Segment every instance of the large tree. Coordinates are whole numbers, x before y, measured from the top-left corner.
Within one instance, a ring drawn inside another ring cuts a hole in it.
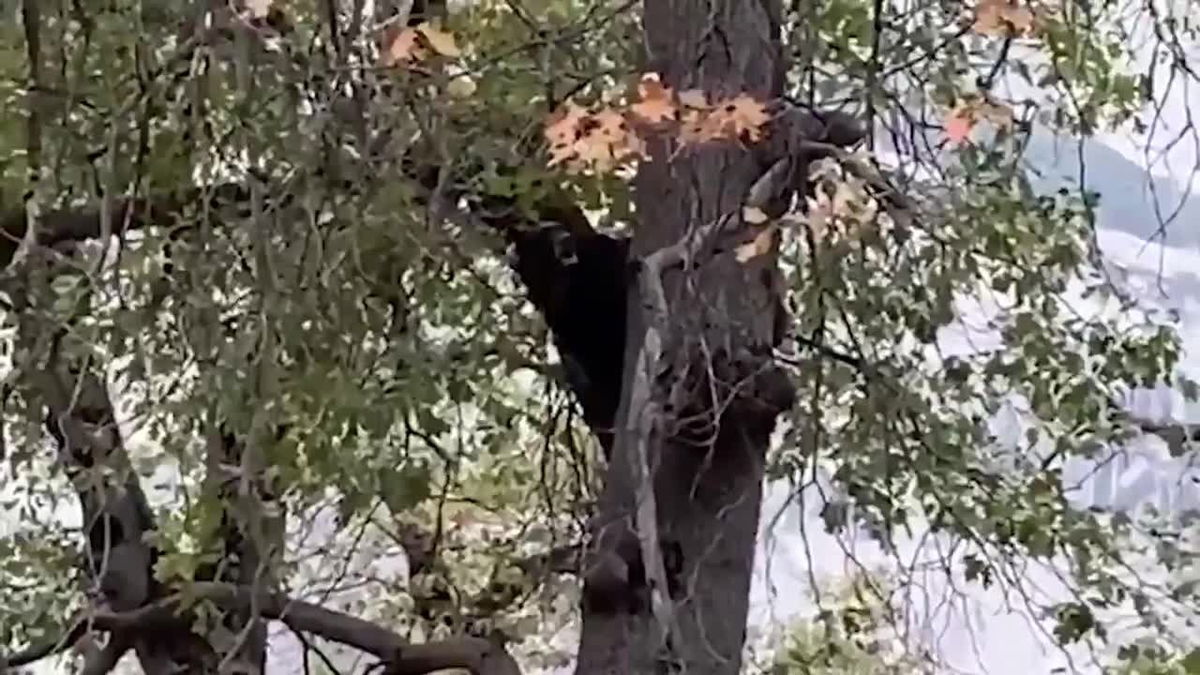
[[[322,639],[358,648],[394,674],[462,667],[482,675],[518,671],[507,644],[551,627],[519,620],[536,599],[579,588],[578,617],[578,673],[740,672],[763,481],[783,477],[800,484],[827,468],[840,489],[822,511],[831,530],[857,520],[895,557],[906,534],[921,524],[959,549],[944,565],[977,583],[1020,589],[1026,560],[1067,560],[1077,598],[1051,606],[1063,643],[1104,635],[1100,614],[1131,599],[1149,626],[1186,611],[1196,586],[1142,584],[1123,575],[1129,523],[1072,508],[1058,476],[1063,459],[1123,438],[1135,427],[1116,405],[1121,385],[1172,382],[1178,344],[1154,317],[1076,317],[1062,292],[1077,277],[1101,295],[1114,289],[1095,273],[1094,198],[1080,189],[1040,195],[1020,157],[1038,123],[1082,135],[1131,116],[1155,90],[1124,60],[1117,10],[980,0],[966,14],[943,3],[647,0],[641,4],[538,0],[467,4],[313,1],[47,3],[24,0],[0,30],[1,101],[16,114],[0,124],[3,288],[10,366],[4,383],[7,502],[24,506],[0,563],[8,578],[0,634],[18,666],[75,646],[87,673],[106,673],[130,650],[146,673],[261,671],[268,660],[266,622],[283,622],[316,654]],[[335,608],[328,592],[342,585],[353,556],[322,548],[315,559],[340,571],[314,575],[298,527],[331,510],[353,549],[371,532],[404,550],[407,583],[369,607]],[[961,298],[999,294],[997,349],[932,359]],[[1038,448],[1008,456],[987,436],[987,413],[1015,394],[1027,402]],[[78,528],[44,516],[71,494]],[[1024,80],[1028,95],[997,94],[1002,79]],[[1188,35],[1157,34],[1178,55]],[[1169,10],[1154,6],[1156,26],[1171,26]]]

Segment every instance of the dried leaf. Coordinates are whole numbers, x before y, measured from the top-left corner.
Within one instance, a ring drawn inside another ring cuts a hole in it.
[[[680,140],[684,145],[722,140],[746,140],[754,143],[763,137],[763,129],[770,118],[766,111],[766,106],[747,95],[743,94],[704,110],[690,110],[685,114],[683,124],[680,131]]]
[[[424,57],[424,50],[419,43],[417,31],[411,28],[397,29],[389,28],[384,37],[384,48],[382,56],[382,62],[385,67],[391,67],[403,62],[408,62],[418,60]]]
[[[602,170],[608,170],[631,154],[641,151],[640,141],[630,131],[628,123],[622,114],[612,109],[606,109],[592,115],[590,124],[585,130],[583,137],[575,143],[575,149],[580,160]]]
[[[646,73],[641,79],[638,86],[639,101],[630,106],[631,111],[638,117],[651,124],[655,124],[673,120],[677,117],[678,111],[674,103],[671,90],[662,84],[659,76],[655,73]]]
[[[433,51],[443,56],[452,57],[457,57],[461,55],[461,51],[457,46],[453,35],[435,28],[428,23],[421,23],[417,29]]]
[[[999,37],[1020,36],[1028,34],[1032,29],[1034,21],[1034,14],[1027,6],[1023,6],[1018,0],[980,0],[975,9],[975,19],[972,28],[979,34]]]
[[[745,94],[741,94],[723,105],[721,109],[727,114],[728,122],[732,127],[737,137],[745,136],[751,141],[758,141],[763,136],[763,129],[770,119],[764,104]]]
[[[574,159],[576,154],[575,145],[582,136],[584,124],[591,118],[588,112],[583,108],[572,102],[568,101],[564,106],[551,114],[544,127],[544,135],[549,145],[550,160],[548,165],[553,166],[566,163]]]

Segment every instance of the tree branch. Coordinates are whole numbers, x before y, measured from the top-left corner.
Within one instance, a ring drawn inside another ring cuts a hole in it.
[[[150,631],[179,621],[177,614],[187,599],[208,600],[228,611],[247,612],[253,603],[263,618],[281,621],[291,629],[312,634],[367,652],[389,663],[387,672],[393,675],[417,675],[448,668],[467,668],[477,675],[520,675],[519,667],[502,646],[483,638],[461,637],[436,643],[410,644],[399,635],[372,622],[306,602],[292,599],[284,595],[231,584],[203,582],[190,585],[185,594],[177,594],[130,612],[99,612],[91,618],[93,627],[111,631]]]
[[[207,202],[211,204],[226,203],[233,204],[246,203],[249,198],[249,188],[237,183],[226,183],[164,194],[153,198],[116,198],[109,201],[107,215],[101,207],[79,208],[65,208],[47,212],[40,217],[36,231],[38,244],[46,247],[98,238],[102,233],[102,223],[106,218],[111,222],[112,234],[117,235],[156,224],[170,224],[189,207]],[[28,217],[24,209],[14,210],[0,218],[0,266],[7,266],[13,259],[29,228]]]
[[[6,657],[0,653],[0,673],[6,673],[11,668],[22,667],[61,653],[80,644],[93,629],[89,617],[78,612],[62,636],[24,649]],[[123,632],[113,631],[104,647],[97,649],[93,646],[84,656],[84,663],[81,671],[82,675],[103,675],[110,672],[121,658],[134,644],[129,635]]]
[[[24,649],[6,657],[0,653],[0,673],[5,673],[10,668],[25,666],[62,652],[74,646],[88,630],[85,618],[77,616],[62,636]]]

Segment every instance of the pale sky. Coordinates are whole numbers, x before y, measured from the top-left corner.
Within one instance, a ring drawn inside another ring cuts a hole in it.
[[[1178,312],[1185,349],[1181,370],[1200,379],[1200,202],[1189,195],[1193,185],[1200,188],[1195,167],[1200,154],[1192,137],[1176,141],[1193,111],[1200,111],[1200,94],[1195,83],[1179,82],[1162,101],[1161,126],[1152,140],[1123,133],[1103,134],[1084,147],[1088,186],[1101,191],[1100,244],[1109,263],[1122,271],[1121,284],[1145,301]],[[947,584],[940,570],[925,578],[922,597],[909,598],[923,617],[927,635],[953,672],[1044,674],[1066,672],[1099,672],[1077,653],[1073,663],[1056,647],[1020,603],[1009,603],[997,593],[958,586],[971,600],[945,604]],[[757,566],[759,571],[753,595],[757,623],[768,624],[802,612],[809,604],[793,589],[808,589],[810,569],[834,577],[853,567],[850,556],[868,565],[884,561],[876,548],[864,540],[847,543],[826,535],[816,511],[821,501],[810,498],[810,510],[802,522],[796,505],[765,534]],[[1137,497],[1163,507],[1200,506],[1200,470],[1192,463],[1167,458],[1162,442],[1150,437],[1132,445],[1129,459],[1086,481],[1077,494],[1080,503],[1106,503],[1115,496],[1128,500]],[[1140,416],[1164,422],[1200,421],[1200,404],[1186,404],[1178,393],[1162,390],[1136,392],[1129,406]],[[1073,141],[1055,141],[1046,133],[1031,148],[1032,162],[1051,176],[1078,177],[1077,144]],[[947,332],[942,341],[945,347],[970,351],[994,343],[994,336],[972,329],[986,310],[982,305],[963,320],[964,329]],[[1048,597],[1059,597],[1062,587],[1048,569],[1030,569],[1027,579]],[[788,500],[786,486],[774,486],[764,508],[764,530]],[[1000,437],[1019,443],[1019,417],[1011,411],[998,419],[995,428]],[[1157,213],[1179,212],[1164,237],[1154,237],[1159,228]],[[1065,480],[1082,477],[1089,468],[1076,461],[1065,469]],[[924,544],[924,554],[935,561],[945,554]],[[1146,25],[1132,29],[1144,38]],[[1156,81],[1163,82],[1166,73],[1160,68]]]

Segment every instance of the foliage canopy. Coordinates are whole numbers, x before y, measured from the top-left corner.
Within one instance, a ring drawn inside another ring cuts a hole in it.
[[[0,200],[6,225],[92,208],[126,196],[153,200],[237,190],[235,200],[204,201],[137,228],[102,217],[102,236],[40,266],[22,265],[16,241],[7,245],[4,326],[4,456],[0,468],[0,512],[8,515],[1,548],[0,643],[12,649],[56,636],[82,605],[74,493],[48,441],[38,373],[56,362],[107,373],[133,466],[154,505],[161,580],[191,580],[198,568],[216,561],[222,502],[207,455],[216,426],[257,448],[259,465],[228,468],[263,473],[290,532],[270,572],[298,594],[319,597],[382,573],[366,561],[398,550],[414,527],[437,534],[437,561],[409,583],[394,573],[352,611],[419,638],[495,625],[520,642],[529,665],[567,657],[552,639],[576,613],[573,575],[530,575],[520,562],[579,540],[599,486],[593,440],[576,418],[563,365],[504,258],[502,239],[471,216],[471,206],[505,198],[535,218],[551,204],[578,203],[610,234],[635,226],[629,168],[640,159],[611,115],[632,105],[646,120],[678,114],[687,133],[685,92],[670,109],[641,62],[639,4],[575,0],[473,0],[407,29],[380,7],[316,0],[175,5],[146,0],[7,4],[0,33]],[[1158,647],[1195,663],[1197,586],[1195,522],[1162,514],[1113,514],[1079,507],[1060,477],[1069,457],[1103,459],[1140,430],[1118,405],[1128,389],[1164,383],[1195,390],[1175,369],[1182,348],[1167,316],[1129,296],[1101,265],[1095,217],[1107,197],[1087,191],[1084,174],[1057,184],[1040,177],[1026,150],[1050,133],[1078,144],[1099,133],[1164,134],[1155,106],[1194,75],[1195,28],[1184,4],[1046,1],[829,0],[786,4],[783,29],[790,56],[787,104],[849,112],[873,125],[868,144],[812,165],[812,195],[778,220],[782,282],[793,317],[785,350],[800,394],[770,453],[769,476],[797,487],[822,484],[820,512],[831,531],[864,526],[908,583],[928,564],[1044,609],[1054,639],[1065,645],[1105,639],[1117,610],[1130,607]],[[589,107],[606,139],[572,147],[599,162],[573,167],[551,142],[570,106]],[[997,442],[988,420],[1013,401],[1026,413],[1019,448]],[[1068,599],[1039,597],[1028,585],[1030,565],[1062,568]],[[320,509],[335,510],[337,545],[313,546],[305,534]],[[987,346],[971,345],[964,314],[987,320]],[[948,545],[914,563],[911,546],[932,534]],[[784,102],[744,102],[754,120]],[[733,138],[758,128],[739,115]],[[498,579],[517,589],[497,600]]]

